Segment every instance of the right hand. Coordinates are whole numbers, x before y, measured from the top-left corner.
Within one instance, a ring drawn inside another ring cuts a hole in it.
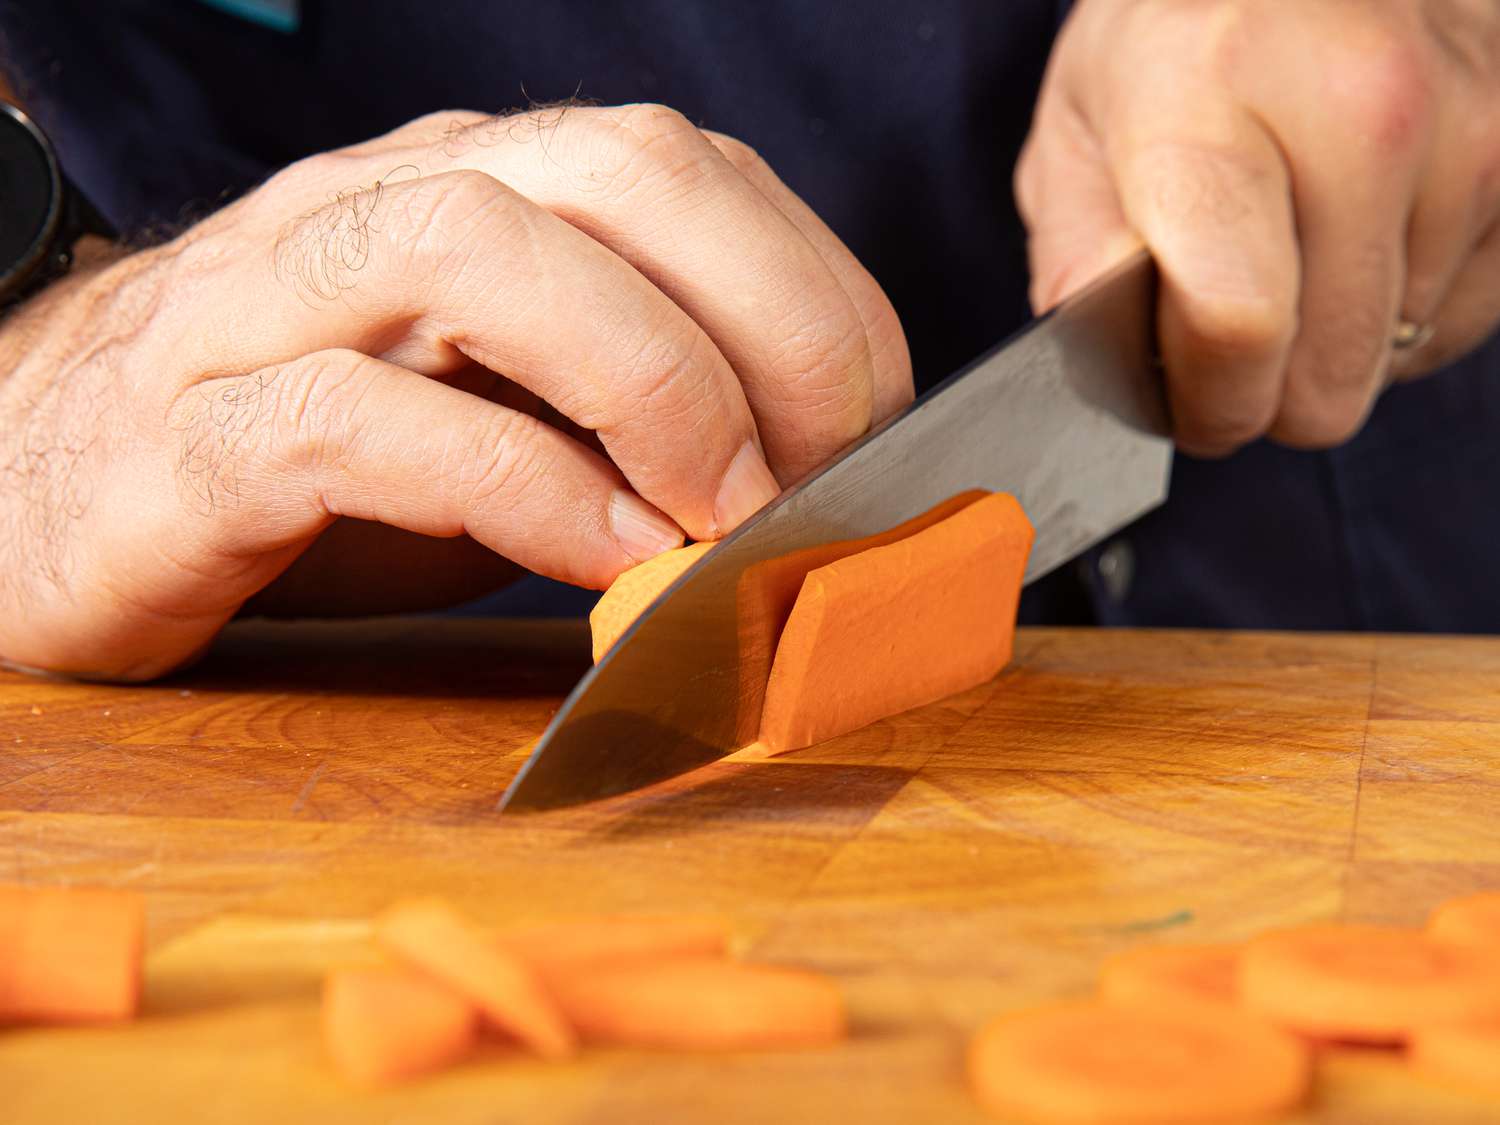
[[[743,143],[700,131],[674,110],[650,106],[539,111],[503,118],[453,111],[422,118],[376,140],[302,161],[172,242],[57,283],[4,322],[0,343],[0,495],[0,657],[14,664],[101,678],[150,678],[191,658],[251,598],[303,558],[264,598],[283,612],[372,611],[443,603],[498,583],[500,555],[537,572],[593,588],[683,538],[719,538],[796,479],[912,398],[910,362],[898,320],[880,288],[832,233]],[[307,551],[342,516],[405,530],[402,544]]]

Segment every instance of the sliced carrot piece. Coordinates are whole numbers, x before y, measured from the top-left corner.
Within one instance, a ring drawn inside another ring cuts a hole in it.
[[[646,961],[584,968],[551,981],[555,998],[584,1039],[596,1042],[684,1050],[811,1046],[834,1042],[845,1035],[846,1022],[841,993],[831,980],[814,974],[771,966],[744,964],[719,958],[696,957]]]
[[[855,554],[809,573],[780,637],[765,696],[759,740],[776,753],[809,745],[980,684],[995,676],[1011,657],[1017,604],[1034,531],[1013,496],[992,493],[924,530],[899,541]]]
[[[1248,1008],[1289,1029],[1320,1038],[1373,1043],[1401,1043],[1416,1025],[1500,1018],[1500,960],[1490,951],[1432,940],[1420,931],[1382,925],[1313,925],[1263,935],[1248,944],[1241,960],[1241,998]]]
[[[1424,1073],[1463,1085],[1475,1090],[1500,1096],[1500,1021],[1477,1024],[1439,1025],[1418,1027],[1411,1033],[1408,1056],[1413,1065]]]
[[[1167,945],[1131,949],[1108,958],[1100,971],[1100,998],[1113,1003],[1149,1003],[1180,1000],[1235,1005],[1238,1001],[1238,977],[1241,946],[1229,944]]]
[[[419,970],[395,964],[346,966],[332,969],[325,978],[322,1007],[324,1048],[338,1071],[354,1084],[372,1086],[396,1082],[446,1067],[469,1053],[477,1037],[478,1009],[463,997]]]
[[[725,918],[699,915],[607,915],[598,917],[539,921],[513,927],[495,935],[500,946],[529,963],[546,981],[585,968],[649,959],[726,955],[732,929]]]
[[[716,544],[710,540],[667,551],[620,574],[596,604],[589,616],[592,639],[593,660],[596,664],[659,595],[710,549]]]
[[[1073,1001],[1006,1015],[979,1031],[967,1056],[971,1084],[980,1103],[994,1113],[1040,1122],[1159,1123],[1235,1119],[1292,1108],[1307,1095],[1310,1067],[1307,1047],[1272,1025],[1235,1009],[1203,1004],[1172,1004],[1160,1007]]]
[[[105,1022],[131,1019],[139,1008],[144,941],[144,900],[138,892],[100,888],[0,885],[0,1022],[70,1023]]]
[[[472,924],[445,901],[431,898],[410,900],[394,905],[376,920],[375,937],[382,946],[472,1001],[489,1021],[543,1057],[555,1058],[570,1055],[576,1048],[575,1035],[533,969]]]
[[[1440,905],[1429,918],[1426,931],[1435,939],[1489,947],[1500,951],[1500,892],[1484,892],[1450,900]]]

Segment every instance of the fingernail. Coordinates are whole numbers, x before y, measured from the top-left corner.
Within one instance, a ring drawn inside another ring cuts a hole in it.
[[[617,489],[612,495],[609,506],[609,520],[611,532],[624,551],[637,562],[642,562],[683,544],[685,536],[678,527],[655,509],[633,493]]]
[[[714,516],[718,534],[724,536],[779,495],[781,490],[762,456],[751,442],[746,442],[735,457],[725,475],[716,498]]]

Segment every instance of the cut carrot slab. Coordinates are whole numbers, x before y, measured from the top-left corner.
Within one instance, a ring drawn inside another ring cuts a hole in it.
[[[78,1023],[118,1021],[133,1018],[139,1007],[144,940],[144,903],[137,892],[101,888],[0,886],[0,1022]]]
[[[993,1113],[1039,1122],[1156,1123],[1232,1120],[1292,1108],[1306,1096],[1310,1067],[1308,1049],[1293,1037],[1263,1021],[1233,1009],[1207,1005],[1168,1005],[1162,1008],[1075,1001],[1003,1016],[983,1029],[972,1042],[968,1060],[970,1080],[979,1102]]]
[[[1426,1074],[1462,1085],[1474,1090],[1500,1096],[1500,1021],[1480,1024],[1418,1027],[1411,1035],[1408,1056],[1414,1067]]]
[[[609,915],[596,917],[534,922],[504,930],[495,937],[503,948],[526,961],[547,981],[578,970],[640,960],[689,957],[723,957],[727,951],[732,929],[726,919],[712,916],[682,915]]]
[[[1466,1022],[1500,1018],[1500,960],[1492,951],[1432,940],[1420,931],[1384,926],[1323,925],[1273,932],[1249,942],[1241,960],[1240,989],[1245,1006],[1285,1027],[1315,1037],[1367,1043],[1403,1042],[1413,1028],[1424,1024]]]
[[[823,1045],[843,1038],[847,1025],[840,991],[830,980],[814,974],[776,967],[701,957],[646,961],[583,969],[552,981],[555,998],[584,1039],[602,1043],[685,1050],[788,1047]]]
[[[1106,1002],[1150,1004],[1165,1001],[1189,1001],[1233,1005],[1237,1004],[1240,945],[1215,944],[1211,945],[1171,945],[1135,948],[1115,955],[1105,961],[1100,973],[1100,995]]]
[[[1013,496],[992,493],[920,532],[885,546],[869,549],[810,572],[782,631],[766,690],[759,740],[776,753],[807,746],[983,683],[997,674],[1011,658],[1017,604],[1034,531]]]
[[[1434,911],[1427,924],[1427,931],[1434,939],[1488,947],[1500,952],[1500,892],[1484,892],[1444,902]]]
[[[575,1035],[533,969],[520,958],[500,947],[490,935],[478,929],[447,903],[438,899],[418,899],[397,903],[376,920],[375,937],[384,948],[471,1000],[489,1021],[543,1057],[566,1057],[576,1049]]]
[[[322,1024],[325,1050],[339,1072],[354,1084],[372,1086],[396,1082],[446,1067],[467,1054],[477,1039],[478,1010],[472,1003],[423,972],[401,965],[356,965],[332,969],[325,979],[322,1008]]]
[[[658,596],[714,545],[714,541],[704,541],[667,551],[620,574],[596,604],[589,616],[592,639],[593,660],[596,664]]]

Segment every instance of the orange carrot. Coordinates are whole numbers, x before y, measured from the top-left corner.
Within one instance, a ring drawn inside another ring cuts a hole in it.
[[[422,972],[402,965],[353,965],[332,969],[325,979],[321,1017],[325,1049],[339,1072],[354,1084],[372,1086],[395,1082],[443,1068],[467,1054],[476,1040],[478,1010],[472,1003]]]
[[[1289,1029],[1320,1038],[1373,1043],[1401,1043],[1416,1025],[1500,1018],[1500,960],[1491,951],[1435,941],[1418,931],[1394,927],[1328,924],[1269,933],[1249,942],[1242,957],[1240,982],[1242,1000],[1248,1008]]]
[[[607,915],[595,917],[532,922],[504,930],[495,937],[502,947],[531,965],[547,982],[580,969],[651,959],[725,955],[731,932],[728,922],[721,917],[688,915]]]
[[[1100,971],[1100,998],[1113,1003],[1144,1003],[1183,1000],[1231,1005],[1238,1002],[1239,945],[1216,944],[1212,945],[1170,945],[1135,948],[1115,955],[1106,960]]]
[[[592,639],[593,660],[596,664],[657,597],[715,544],[709,541],[692,544],[662,553],[620,574],[596,604],[589,616]]]
[[[1500,1096],[1500,1021],[1475,1024],[1419,1026],[1411,1033],[1408,1056],[1414,1067],[1423,1072],[1483,1092]]]
[[[1010,659],[1018,600],[1033,530],[1013,496],[992,493],[917,534],[888,545],[866,550],[809,573],[780,637],[765,696],[759,740],[776,753],[803,747],[983,683],[998,673]]]
[[[1428,920],[1427,931],[1434,939],[1488,947],[1500,952],[1500,892],[1484,892],[1450,900],[1440,905]]]
[[[375,935],[382,946],[472,1001],[489,1021],[543,1057],[566,1057],[576,1049],[575,1036],[533,969],[463,917],[446,902],[433,898],[408,900],[390,908],[376,920]]]
[[[838,988],[823,976],[771,966],[743,964],[718,958],[695,957],[633,962],[581,969],[550,981],[556,1000],[584,1038],[596,1042],[685,1050],[810,1046],[834,1042],[845,1035],[845,1011]]]
[[[1308,1048],[1274,1026],[1231,1008],[1201,1004],[1170,1004],[1160,1008],[1076,1001],[1005,1015],[985,1027],[972,1042],[968,1060],[971,1083],[980,1103],[994,1113],[1038,1122],[1159,1123],[1237,1119],[1292,1108],[1305,1097],[1309,1079]]]
[[[101,888],[0,886],[0,1022],[74,1023],[126,1020],[136,1015],[140,1000],[144,938],[144,902],[137,892]]]

